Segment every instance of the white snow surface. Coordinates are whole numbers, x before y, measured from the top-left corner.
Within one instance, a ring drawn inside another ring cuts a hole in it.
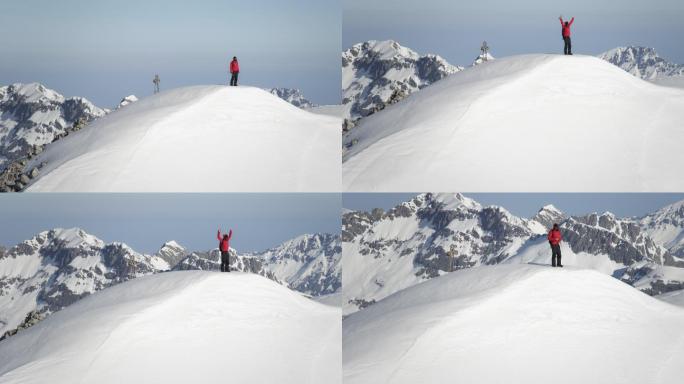
[[[506,191],[586,191],[589,185],[593,191],[668,191],[684,189],[684,178],[679,176],[684,160],[680,145],[684,140],[681,112],[684,108],[684,90],[658,86],[634,77],[616,66],[594,57],[534,54],[503,58],[456,73],[363,120],[343,141],[352,145],[343,156],[343,185],[345,191],[372,191],[391,192],[424,190],[443,191],[466,190],[501,190],[505,184]]]
[[[80,301],[0,344],[0,383],[191,383],[341,383],[341,310],[314,302],[267,279],[256,275],[239,273],[225,274],[197,271],[167,273],[140,278],[106,289]]]
[[[29,167],[45,161],[47,165],[27,190],[35,192],[113,192],[117,191],[174,192],[236,192],[240,191],[281,192],[331,192],[340,190],[339,153],[341,119],[309,113],[293,106],[266,91],[253,87],[193,86],[166,91],[126,106],[100,119],[89,127],[51,145]]]
[[[366,309],[349,316],[343,320],[344,382],[350,384],[373,383],[525,383],[529,384],[564,383],[673,383],[681,381],[681,368],[684,363],[684,333],[680,332],[684,319],[684,310],[648,296],[620,281],[591,270],[560,269],[526,265],[479,267],[460,271],[436,278],[399,292]]]

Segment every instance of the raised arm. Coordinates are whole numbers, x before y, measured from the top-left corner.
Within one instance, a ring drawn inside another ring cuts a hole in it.
[[[572,25],[574,21],[574,17],[572,17],[569,23],[569,27],[570,26]]]
[[[230,240],[232,237],[232,229],[230,229],[229,232],[228,236],[228,240]]]
[[[562,26],[564,22],[563,21],[562,16],[559,16],[559,20],[561,24]]]
[[[221,238],[221,235],[220,228],[217,232],[217,238],[220,242]]]

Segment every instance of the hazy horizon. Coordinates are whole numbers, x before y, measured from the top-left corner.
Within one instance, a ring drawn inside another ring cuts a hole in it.
[[[45,230],[78,227],[108,243],[117,241],[125,243],[138,252],[153,254],[166,242],[173,239],[191,251],[206,251],[217,247],[216,232],[219,227],[224,231],[233,229],[234,234],[230,245],[240,252],[262,251],[280,244],[285,241],[306,233],[340,233],[340,215],[341,203],[339,194],[275,193],[249,194],[239,193],[223,194],[201,193],[157,194],[133,193],[112,194],[44,193],[16,193],[4,195],[0,202],[0,228],[0,246],[11,247]]]
[[[418,3],[406,0],[395,0],[387,7],[388,1],[374,0],[343,0],[343,50],[354,44],[369,40],[393,40],[422,54],[438,54],[454,65],[466,66],[471,64],[478,55],[481,42],[487,40],[493,56],[498,57],[529,53],[562,53],[563,47],[558,16],[563,15],[565,19],[575,18],[572,28],[573,53],[595,55],[620,46],[637,45],[652,47],[664,58],[675,63],[684,63],[684,46],[678,38],[684,34],[684,2],[676,0],[657,0],[650,2],[631,0],[611,0],[599,2],[588,0],[577,0],[570,3],[558,1],[528,0],[513,2],[502,0],[483,0],[476,2],[456,2],[445,0],[428,0]]]
[[[162,91],[183,86],[207,84],[227,84],[229,59],[236,55],[240,62],[240,84],[268,88],[276,87],[299,88],[310,101],[321,104],[340,104],[341,8],[337,0],[300,0],[286,4],[277,0],[257,0],[244,3],[230,3],[220,0],[203,0],[188,2],[179,0],[119,1],[114,4],[81,0],[50,1],[46,0],[0,1],[0,22],[8,33],[0,34],[0,44],[3,48],[3,58],[0,62],[0,85],[38,82],[68,97],[75,96],[85,97],[99,107],[114,108],[123,97],[134,94],[140,98],[153,94],[153,75],[160,74]]]

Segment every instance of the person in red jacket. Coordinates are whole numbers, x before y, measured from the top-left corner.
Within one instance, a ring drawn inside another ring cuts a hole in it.
[[[228,234],[221,235],[220,228],[217,233],[217,238],[219,241],[219,248],[221,255],[221,264],[220,268],[221,272],[230,272],[229,259],[230,240],[232,236],[232,228]]]
[[[548,232],[547,238],[551,247],[552,251],[552,267],[564,267],[561,263],[561,254],[560,243],[562,240],[562,236],[558,224],[554,224],[552,229]]]
[[[559,18],[562,28],[562,35],[564,42],[564,55],[572,55],[571,46],[571,32],[570,28],[574,20],[573,16],[570,21],[563,21],[562,15]]]
[[[237,58],[234,56],[231,62],[229,67],[231,75],[230,86],[237,86],[239,70],[239,64]]]

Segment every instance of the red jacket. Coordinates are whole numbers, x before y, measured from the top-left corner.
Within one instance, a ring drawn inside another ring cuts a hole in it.
[[[561,242],[562,238],[562,236],[560,230],[556,229],[552,229],[548,234],[547,238],[549,242],[553,245],[557,245]]]
[[[229,243],[232,236],[232,229],[231,229],[226,239],[224,239],[221,235],[220,229],[217,233],[217,238],[220,242],[219,247],[220,251],[224,252],[228,252],[228,251],[230,247]]]
[[[562,35],[565,39],[565,37],[570,37],[571,33],[570,27],[574,21],[574,17],[570,20],[567,26],[565,24],[562,18],[563,17],[559,18],[559,19],[562,26]]]
[[[235,73],[239,72],[239,65],[237,60],[232,60],[230,63],[230,73]]]

